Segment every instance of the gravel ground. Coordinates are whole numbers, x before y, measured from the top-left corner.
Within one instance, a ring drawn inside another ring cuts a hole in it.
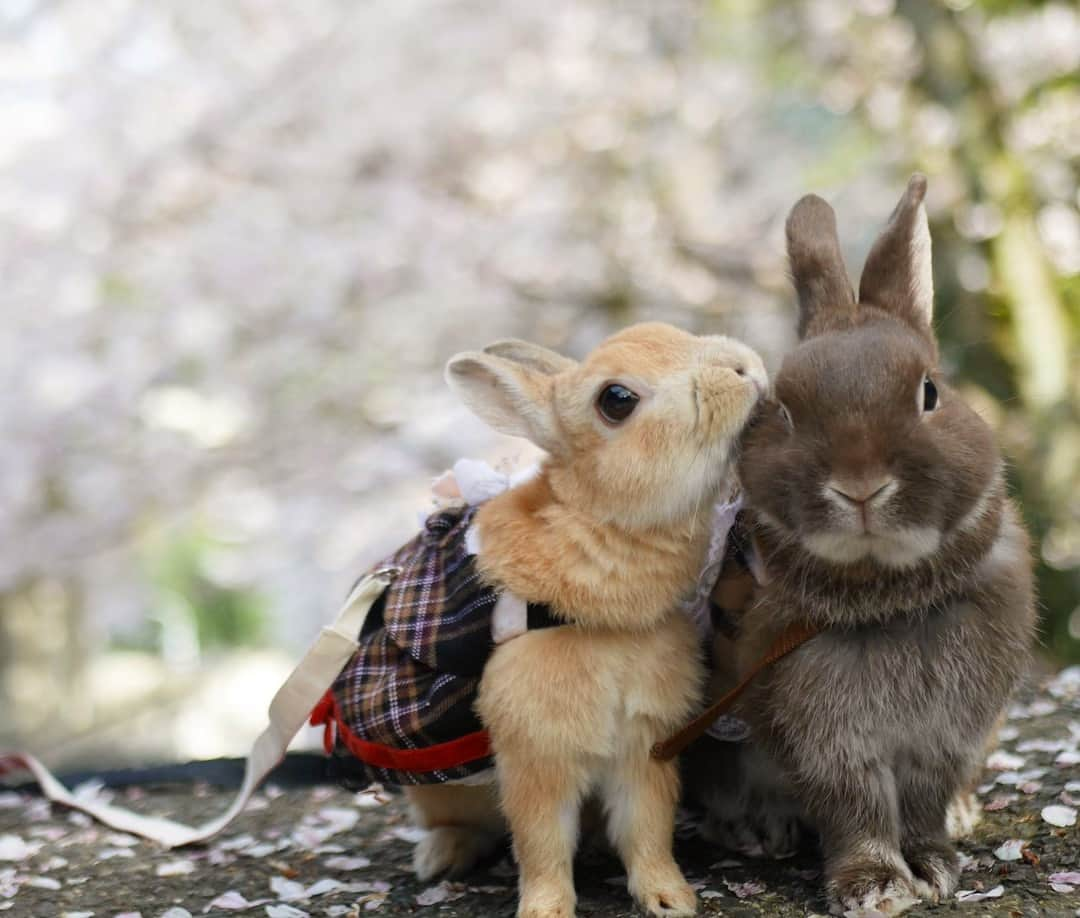
[[[369,910],[383,915],[512,916],[515,903],[514,867],[506,853],[465,883],[419,884],[410,873],[411,843],[416,837],[400,797],[373,788],[358,795],[331,785],[283,789],[270,783],[229,833],[208,846],[177,852],[162,851],[20,792],[0,792],[0,908],[15,916],[183,918],[202,915],[259,914],[279,918],[358,915]],[[1011,711],[999,748],[990,756],[979,794],[988,811],[973,837],[960,844],[966,861],[961,890],[987,893],[1001,886],[1000,897],[912,909],[908,915],[959,913],[971,916],[1080,916],[1080,831],[1048,822],[1074,820],[1080,796],[1080,668],[1073,667],[1025,697]],[[702,914],[736,916],[769,915],[785,918],[825,912],[817,860],[812,854],[776,864],[733,858],[700,842],[690,816],[679,825],[678,857],[689,878],[700,888]],[[634,915],[619,863],[605,852],[586,851],[577,864],[580,916]],[[135,810],[199,822],[226,805],[227,792],[204,785],[159,785],[120,793]],[[1008,841],[1016,839],[1011,861]]]

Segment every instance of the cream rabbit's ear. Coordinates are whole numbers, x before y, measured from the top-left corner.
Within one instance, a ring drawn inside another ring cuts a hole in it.
[[[867,258],[860,284],[860,302],[868,303],[893,313],[922,329],[930,328],[933,310],[933,284],[931,258],[931,242],[924,200],[927,185],[925,175],[914,174],[884,229],[875,242]]]
[[[524,364],[482,352],[464,352],[453,357],[447,364],[445,377],[449,386],[475,415],[501,433],[525,438],[549,453],[557,452],[561,444],[558,422],[554,413],[552,376]]]
[[[493,343],[483,349],[483,353],[503,358],[548,375],[554,375],[578,366],[577,362],[542,346],[518,339],[505,339]]]
[[[807,195],[798,201],[790,213],[786,223],[787,249],[792,277],[797,293],[799,308],[798,330],[800,338],[809,338],[829,329],[850,324],[854,317],[856,302],[840,249],[835,214],[830,205],[817,195]]]

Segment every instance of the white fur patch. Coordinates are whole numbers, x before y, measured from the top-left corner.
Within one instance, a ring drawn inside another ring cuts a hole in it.
[[[1003,567],[1012,567],[1022,558],[1024,550],[1023,536],[1021,532],[1011,519],[1007,519],[987,556],[981,562],[980,569],[987,572],[994,571]]]
[[[947,831],[950,838],[957,839],[971,834],[981,820],[982,812],[980,804],[973,794],[961,794],[953,798],[948,807],[946,818]]]
[[[559,815],[559,822],[568,850],[574,851],[577,846],[579,831],[581,803],[576,800],[561,804]]]
[[[959,522],[956,528],[958,532],[964,532],[969,531],[977,527],[981,522],[988,511],[994,488],[983,492],[974,505]]]
[[[910,566],[933,552],[941,545],[941,533],[932,527],[906,527],[901,529],[894,529],[882,534],[838,532],[815,533],[804,537],[802,541],[805,548],[811,553],[832,563],[847,564],[870,557],[887,566],[899,568]]]
[[[528,631],[527,605],[523,599],[508,591],[504,591],[498,596],[492,615],[491,633],[494,643],[501,644]]]
[[[964,516],[956,526],[956,531],[961,532],[969,531],[977,527],[985,517],[990,507],[991,501],[999,492],[1003,474],[1000,462],[995,477],[991,483],[982,493],[974,505]]]

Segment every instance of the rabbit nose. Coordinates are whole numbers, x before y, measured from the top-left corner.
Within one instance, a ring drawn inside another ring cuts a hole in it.
[[[864,505],[884,495],[887,490],[891,493],[895,480],[892,476],[885,475],[866,479],[832,479],[827,486],[830,491],[845,501],[857,505]]]

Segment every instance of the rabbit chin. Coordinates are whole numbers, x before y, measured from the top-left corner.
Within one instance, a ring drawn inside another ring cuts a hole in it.
[[[933,527],[903,527],[880,533],[829,531],[813,533],[802,537],[801,541],[806,550],[817,557],[836,564],[850,564],[870,558],[887,567],[898,568],[910,567],[937,550],[941,542],[941,533]]]

